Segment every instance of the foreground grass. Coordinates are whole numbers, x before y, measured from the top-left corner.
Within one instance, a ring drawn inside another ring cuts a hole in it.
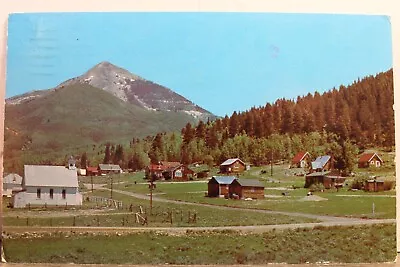
[[[94,210],[95,214],[91,213],[85,214],[79,213],[72,211],[67,211],[64,216],[53,216],[48,215],[41,217],[38,212],[32,211],[16,216],[8,216],[4,217],[4,225],[9,226],[90,226],[95,227],[99,226],[116,227],[135,227],[142,226],[142,221],[136,223],[136,217],[135,213],[140,211],[140,206],[147,215],[148,226],[157,227],[175,227],[194,226],[198,227],[207,226],[229,226],[252,225],[263,225],[284,224],[303,223],[318,222],[318,220],[300,217],[296,217],[274,214],[265,214],[251,211],[245,212],[241,211],[216,209],[212,207],[203,207],[183,205],[168,203],[154,202],[151,214],[150,211],[149,201],[135,198],[114,192],[113,199],[122,201],[124,204],[123,208],[118,210],[109,208],[105,210]],[[94,195],[98,196],[109,197],[110,191],[97,190],[87,195]]]
[[[293,263],[318,262],[322,261],[352,263],[393,261],[396,255],[395,232],[395,224],[385,225],[359,226],[349,227],[317,227],[313,229],[303,229],[280,231],[272,231],[261,234],[245,234],[232,231],[206,232],[188,232],[182,235],[171,235],[156,232],[128,234],[120,236],[116,234],[92,235],[84,235],[58,234],[32,238],[16,237],[4,240],[4,247],[8,262],[49,263],[74,263],[79,264],[90,263],[103,264],[108,263],[123,264],[238,264]]]

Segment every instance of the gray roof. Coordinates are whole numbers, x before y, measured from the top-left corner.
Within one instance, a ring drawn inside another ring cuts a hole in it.
[[[245,165],[245,163],[241,160],[238,158],[231,158],[233,159],[228,159],[221,164],[222,166],[229,165],[233,164],[234,162],[239,161],[243,164]]]
[[[309,174],[306,175],[307,177],[311,177],[324,176],[330,173],[330,171],[324,171],[322,172],[316,172]]]
[[[63,166],[54,166],[32,165],[24,165],[25,181],[25,186],[42,186],[65,187],[78,187],[78,181],[77,174],[76,170],[70,170]]]
[[[327,155],[323,155],[325,156],[320,156],[316,158],[316,160],[311,163],[312,165],[312,169],[314,169],[323,168],[331,158],[331,156]]]
[[[11,174],[9,174],[3,178],[3,183],[19,185],[23,184],[22,183],[22,177],[20,175],[13,173]]]
[[[109,164],[99,164],[100,171],[101,170],[121,170],[120,166],[119,165]]]
[[[234,176],[213,176],[212,179],[215,179],[218,184],[226,184],[228,185],[232,183],[233,181],[234,180],[238,178]]]
[[[237,179],[237,181],[241,186],[258,187],[264,187],[264,186],[259,180],[253,179]]]

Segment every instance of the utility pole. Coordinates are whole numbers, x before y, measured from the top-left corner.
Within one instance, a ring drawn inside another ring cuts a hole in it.
[[[113,199],[113,176],[111,176],[111,197],[109,198]]]
[[[93,185],[93,173],[91,176],[91,188],[92,194],[94,190]]]
[[[271,149],[271,165],[270,163],[271,171],[271,178],[273,175],[273,152]]]
[[[154,178],[151,174],[149,187],[150,191],[150,214],[152,214],[152,200],[154,185]]]

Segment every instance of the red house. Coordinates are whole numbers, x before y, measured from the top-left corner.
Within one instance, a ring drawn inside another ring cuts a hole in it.
[[[371,166],[378,167],[382,166],[383,162],[383,160],[375,153],[364,153],[360,158],[358,162],[358,167],[361,168],[367,168]]]
[[[292,162],[290,168],[307,168],[310,166],[311,158],[310,154],[307,152],[303,152],[303,151],[297,153],[292,160]]]
[[[155,180],[163,179],[168,180],[173,180],[186,181],[190,179],[190,177],[194,177],[194,172],[179,162],[160,161],[159,164],[151,164],[145,169],[147,179],[150,179],[151,177]]]
[[[238,158],[234,158],[224,161],[220,166],[220,173],[227,173],[225,174],[234,173],[239,173],[244,171],[246,167],[245,163],[241,160]]]

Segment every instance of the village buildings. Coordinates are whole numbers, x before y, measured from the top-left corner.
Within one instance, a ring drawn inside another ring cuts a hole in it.
[[[358,167],[360,168],[377,167],[381,167],[383,163],[383,161],[379,156],[377,153],[366,153],[362,155],[361,156],[358,162]]]
[[[78,179],[76,170],[71,170],[63,166],[24,165],[24,176],[22,186],[22,191],[14,195],[13,204],[14,208],[23,208],[29,205],[38,206],[61,206],[82,205],[82,196],[79,191]]]
[[[158,164],[151,164],[145,168],[145,175],[147,179],[160,180],[170,180],[183,181],[187,181],[191,179],[195,176],[195,172],[189,167],[184,165],[179,162],[160,161]]]

